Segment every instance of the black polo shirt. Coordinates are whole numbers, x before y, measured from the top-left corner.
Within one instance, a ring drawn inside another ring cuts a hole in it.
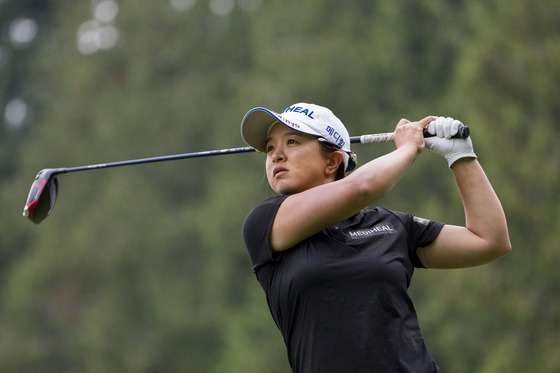
[[[254,272],[265,292],[270,311],[283,336],[287,348],[289,362],[294,372],[338,373],[343,372],[439,372],[438,368],[426,347],[419,326],[416,313],[407,291],[415,267],[423,267],[415,251],[433,242],[443,227],[442,223],[417,218],[411,215],[379,208],[365,210],[351,218],[329,227],[289,249],[278,253],[271,252],[268,239],[270,230],[278,208],[287,196],[279,196],[267,200],[256,206],[247,217],[243,226],[243,234]]]

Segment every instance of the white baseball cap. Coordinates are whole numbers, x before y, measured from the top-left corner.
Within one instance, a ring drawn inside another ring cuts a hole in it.
[[[269,132],[273,124],[279,122],[297,131],[319,137],[323,141],[329,143],[339,148],[344,157],[344,163],[346,167],[346,171],[350,171],[356,167],[356,155],[350,151],[350,138],[348,132],[342,122],[328,109],[319,105],[304,103],[298,103],[288,107],[280,113],[275,112],[265,108],[259,107],[251,109],[244,117],[241,126],[241,133],[245,142],[260,152],[264,151]]]

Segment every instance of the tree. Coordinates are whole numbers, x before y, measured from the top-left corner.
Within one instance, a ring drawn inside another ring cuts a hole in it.
[[[9,64],[1,66],[0,89],[4,109],[17,87],[33,110],[33,120],[25,129],[0,129],[0,196],[5,213],[1,214],[0,365],[11,371],[120,371],[289,372],[285,348],[267,309],[264,295],[252,273],[239,228],[254,204],[272,195],[263,177],[263,158],[256,153],[122,168],[60,176],[60,194],[53,215],[37,227],[19,217],[32,178],[40,168],[88,164],[159,155],[243,146],[238,127],[244,114],[255,105],[280,110],[294,102],[311,101],[329,107],[344,121],[352,135],[391,131],[402,116],[413,120],[430,114],[455,116],[471,127],[475,150],[498,192],[508,216],[513,252],[507,258],[483,267],[458,271],[417,271],[411,290],[428,346],[445,372],[557,371],[560,365],[554,348],[558,342],[558,275],[553,266],[558,261],[558,148],[554,145],[555,115],[559,108],[558,5],[551,2],[508,1],[352,2],[307,0],[296,2],[246,0],[178,1],[119,1],[116,14],[88,27],[112,26],[118,33],[112,48],[79,49],[80,26],[94,19],[97,2],[29,1],[1,1],[0,22],[5,26],[20,16],[38,19],[38,34],[28,49],[14,50],[4,38],[0,50],[10,55]],[[461,203],[444,160],[426,151],[381,205],[427,218],[462,224]],[[361,163],[391,150],[393,145],[354,145]]]

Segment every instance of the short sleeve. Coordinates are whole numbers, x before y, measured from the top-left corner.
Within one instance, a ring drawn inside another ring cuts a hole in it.
[[[271,198],[255,206],[247,216],[243,224],[243,238],[249,254],[252,266],[253,272],[256,272],[263,265],[268,262],[276,260],[273,255],[269,242],[269,237],[271,228],[278,210],[283,201],[289,196],[283,195]]]
[[[424,247],[429,245],[436,239],[444,225],[444,223],[421,218],[411,215],[412,214],[393,211],[393,212],[405,225],[407,229],[409,237],[409,255],[414,267],[421,268],[425,268],[425,267],[418,256],[416,252],[419,247]]]

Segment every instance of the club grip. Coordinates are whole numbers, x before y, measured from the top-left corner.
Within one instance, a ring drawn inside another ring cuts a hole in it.
[[[458,127],[458,132],[451,138],[461,138],[465,139],[469,137],[470,133],[470,131],[469,127],[462,124]],[[425,138],[436,136],[431,134],[427,131],[427,130],[423,130],[423,134]]]
[[[372,134],[350,137],[350,143],[361,143],[363,144],[368,143],[379,143],[392,142],[394,139],[394,133],[379,133],[377,134]],[[465,139],[469,137],[470,133],[469,127],[461,124],[458,129],[458,133],[452,137],[455,138],[463,138]],[[424,137],[434,137],[427,130],[423,130]]]

